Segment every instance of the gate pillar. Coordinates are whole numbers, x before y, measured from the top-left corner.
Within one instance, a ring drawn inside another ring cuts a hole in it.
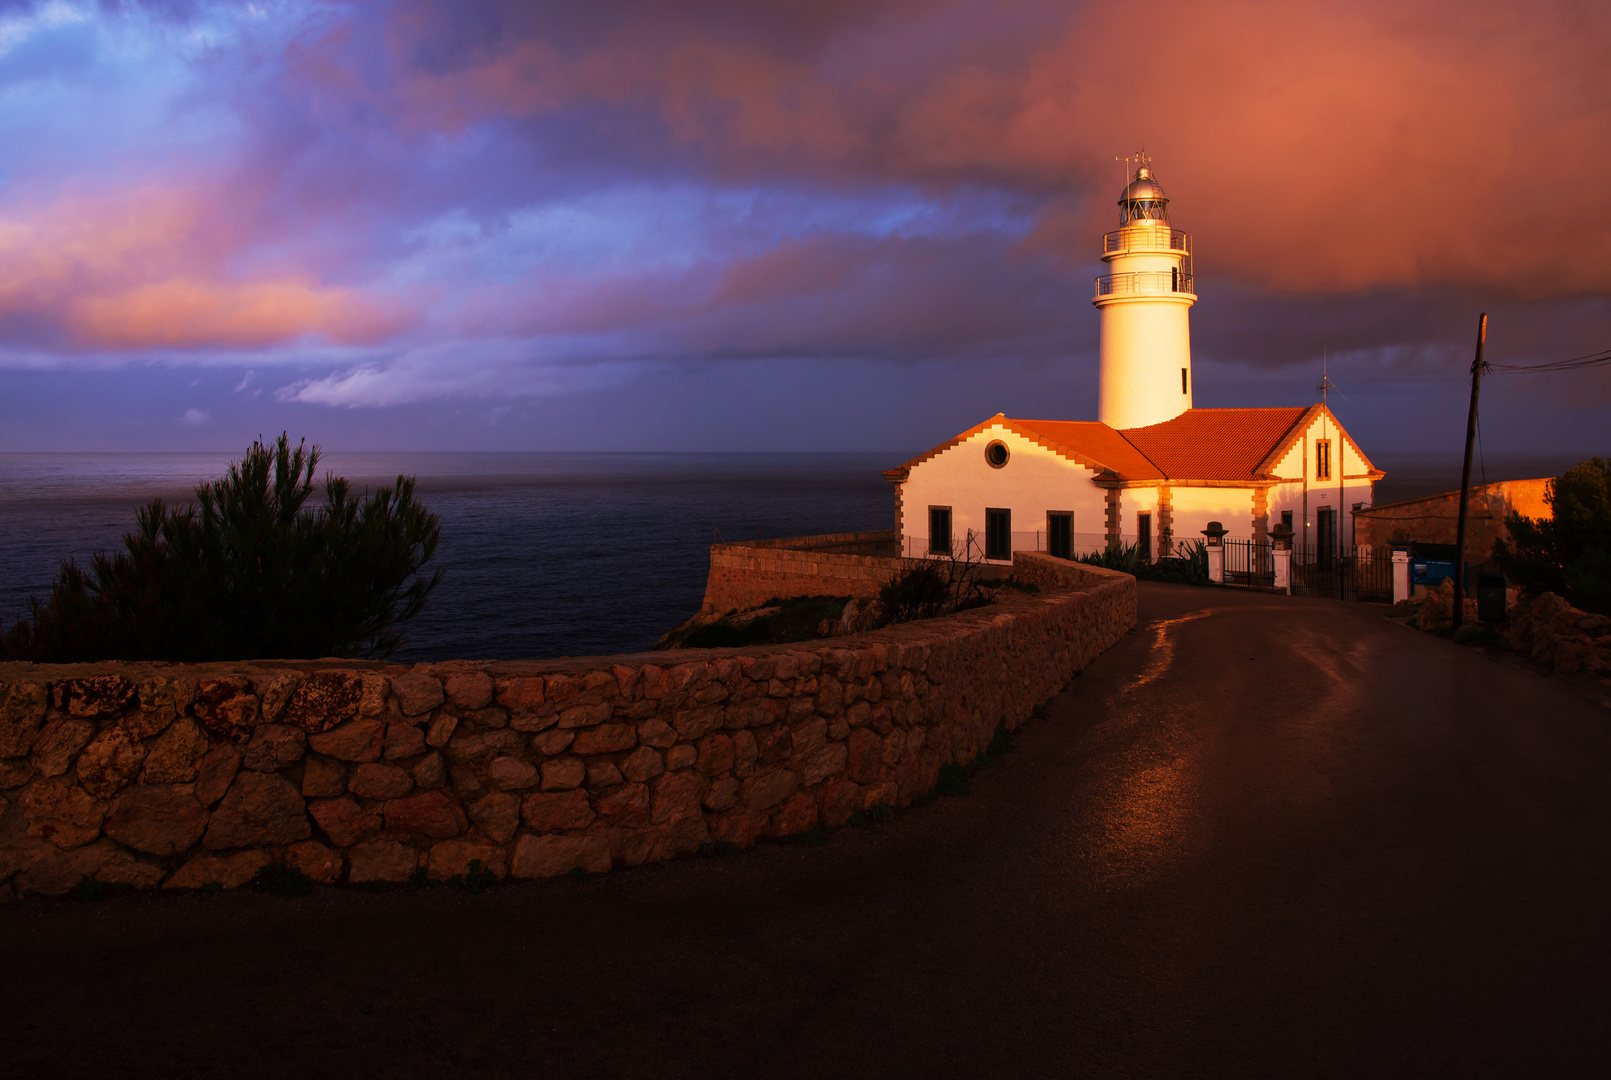
[[[1225,551],[1222,540],[1227,531],[1219,521],[1210,521],[1207,528],[1201,531],[1207,539],[1206,549],[1208,576],[1212,582],[1224,584],[1224,561]]]
[[[1392,557],[1393,589],[1393,601],[1396,604],[1411,598],[1411,584],[1409,554],[1408,549],[1394,548]]]
[[[1272,539],[1272,558],[1274,574],[1273,586],[1277,589],[1291,596],[1291,542],[1294,531],[1282,521],[1269,534]]]

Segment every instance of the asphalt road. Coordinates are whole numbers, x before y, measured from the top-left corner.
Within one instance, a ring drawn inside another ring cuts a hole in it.
[[[741,855],[466,894],[442,888],[374,894],[327,890],[295,899],[256,894],[21,902],[0,909],[0,1071],[9,1076],[441,1077],[1498,1076],[1611,1076],[1611,713],[1564,684],[1385,621],[1380,608],[1143,584],[1141,625],[1021,731],[1016,752],[974,777],[971,795],[939,800],[873,830],[843,830],[822,848],[765,846]]]

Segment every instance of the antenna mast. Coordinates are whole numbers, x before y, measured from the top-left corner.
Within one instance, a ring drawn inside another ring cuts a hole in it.
[[[1323,371],[1322,378],[1317,385],[1317,391],[1321,393],[1323,406],[1329,408],[1328,391],[1337,387],[1329,378],[1328,370],[1329,364],[1329,347],[1323,346]]]

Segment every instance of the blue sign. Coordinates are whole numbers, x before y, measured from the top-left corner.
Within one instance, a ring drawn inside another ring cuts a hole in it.
[[[1446,578],[1455,577],[1455,564],[1453,560],[1428,560],[1412,559],[1411,564],[1411,584],[1416,585],[1435,586]]]

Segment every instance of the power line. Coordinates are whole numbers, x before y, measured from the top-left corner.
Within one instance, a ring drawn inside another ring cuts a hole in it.
[[[1488,364],[1489,370],[1498,373],[1543,373],[1583,369],[1611,363],[1611,348],[1597,353],[1571,359],[1534,365],[1520,365]]]

